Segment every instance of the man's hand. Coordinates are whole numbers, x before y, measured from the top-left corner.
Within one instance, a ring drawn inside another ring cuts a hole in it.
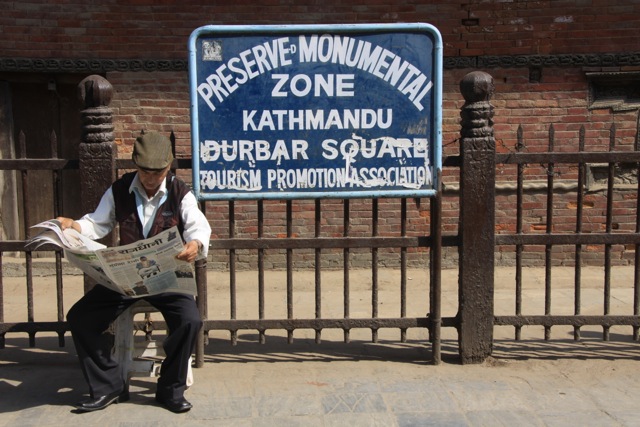
[[[187,242],[182,252],[175,256],[178,259],[192,263],[194,262],[198,254],[200,245],[199,241],[195,240],[191,240],[193,241]]]
[[[69,228],[72,228],[79,232],[81,232],[81,230],[80,225],[76,223],[73,219],[64,217],[59,217],[55,218],[60,222],[62,230]]]

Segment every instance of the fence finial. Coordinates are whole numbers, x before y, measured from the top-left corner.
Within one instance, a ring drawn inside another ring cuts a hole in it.
[[[78,86],[78,98],[83,101],[85,109],[91,108],[106,107],[110,104],[113,94],[113,88],[109,81],[103,77],[98,75],[91,75],[82,80]]]
[[[494,93],[495,89],[493,77],[489,74],[481,71],[475,71],[467,74],[460,82],[460,90],[464,98],[467,103],[472,103],[485,101],[488,102]]]

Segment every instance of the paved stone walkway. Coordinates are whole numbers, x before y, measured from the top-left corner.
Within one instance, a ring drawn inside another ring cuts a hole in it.
[[[132,400],[93,413],[74,414],[72,405],[87,391],[71,348],[59,349],[53,337],[44,350],[9,348],[2,349],[0,370],[0,426],[168,426],[172,425],[261,426],[640,426],[636,391],[640,389],[640,351],[637,343],[555,343],[499,344],[493,357],[482,365],[458,365],[452,356],[436,367],[425,362],[429,352],[417,344],[324,343],[319,351],[315,344],[303,342],[288,346],[280,341],[263,346],[241,343],[233,349],[226,342],[210,341],[205,368],[195,370],[195,382],[186,395],[195,408],[186,414],[171,414],[153,402],[155,379],[137,378],[132,379]],[[453,342],[446,342],[446,349],[453,349]]]

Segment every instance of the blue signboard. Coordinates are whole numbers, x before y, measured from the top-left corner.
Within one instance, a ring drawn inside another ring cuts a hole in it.
[[[365,25],[219,26],[207,26],[196,29],[189,39],[189,57],[194,191],[199,200],[230,199],[275,199],[379,197],[428,197],[435,195],[441,162],[442,43],[439,31],[429,24],[372,24]]]

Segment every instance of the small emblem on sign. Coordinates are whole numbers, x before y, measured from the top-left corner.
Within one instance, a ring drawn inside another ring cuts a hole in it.
[[[222,61],[222,44],[218,41],[203,41],[202,45],[203,53],[203,61]]]

